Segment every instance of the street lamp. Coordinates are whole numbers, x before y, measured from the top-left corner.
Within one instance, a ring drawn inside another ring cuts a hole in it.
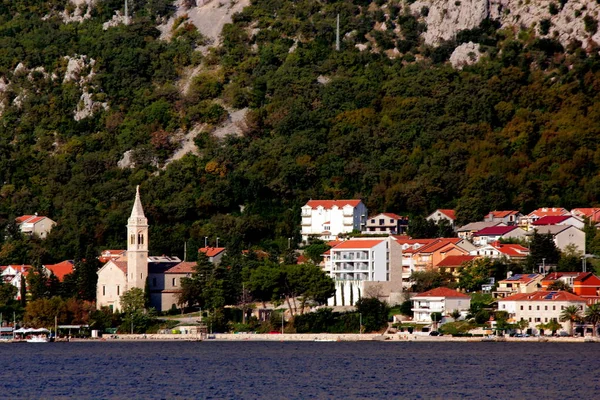
[[[585,254],[581,257],[582,261],[582,272],[587,272],[587,259],[590,258],[595,258],[595,255],[591,254]]]
[[[281,333],[283,336],[284,332],[284,311],[282,308],[281,317]]]
[[[219,245],[219,237],[217,237],[216,240],[216,246],[218,249]]]
[[[204,247],[207,248],[207,243],[208,237],[205,236],[205,240]]]

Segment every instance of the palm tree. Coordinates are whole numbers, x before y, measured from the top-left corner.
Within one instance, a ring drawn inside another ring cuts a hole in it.
[[[581,320],[581,315],[580,310],[578,306],[573,305],[571,306],[567,306],[561,313],[559,318],[561,322],[570,321],[570,335],[573,336],[573,326],[575,321]]]
[[[585,321],[592,324],[593,326],[592,336],[596,336],[596,328],[598,324],[599,322],[600,324],[600,304],[596,303],[597,304],[593,304],[588,307],[585,313]]]

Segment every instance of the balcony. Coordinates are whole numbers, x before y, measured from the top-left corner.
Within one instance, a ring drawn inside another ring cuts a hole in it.
[[[306,210],[302,210],[301,212],[301,216],[304,217],[311,217],[312,215],[312,210],[310,209]]]
[[[310,226],[312,224],[312,220],[309,216],[308,218],[302,218],[302,223],[300,223],[304,226]]]
[[[352,209],[343,209],[343,216],[346,217],[353,217],[354,214],[354,210]]]
[[[352,217],[344,217],[343,220],[343,225],[349,226],[353,225],[354,222]]]

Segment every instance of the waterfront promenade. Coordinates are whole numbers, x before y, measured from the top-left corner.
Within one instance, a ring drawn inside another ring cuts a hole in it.
[[[484,338],[480,337],[470,337],[432,336],[416,334],[332,334],[326,333],[314,334],[259,334],[240,333],[236,334],[217,334],[209,335],[210,339],[202,338],[196,334],[120,334],[113,338],[106,336],[100,339],[73,339],[77,341],[82,340],[120,341],[196,341],[200,340],[213,341],[267,341],[271,342],[278,341],[322,341],[326,342],[351,341],[419,342],[482,342]],[[502,337],[497,341],[508,342],[532,342],[581,343],[600,340],[589,337],[584,338],[580,337]]]

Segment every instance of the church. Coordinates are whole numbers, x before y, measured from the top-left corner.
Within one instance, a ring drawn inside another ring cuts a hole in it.
[[[108,307],[115,312],[121,310],[120,303],[120,296],[125,292],[133,288],[138,288],[150,291],[150,302],[152,307],[159,311],[166,311],[177,306],[177,296],[181,289],[181,278],[192,276],[196,262],[182,262],[178,257],[158,256],[148,256],[148,249],[149,240],[148,233],[148,221],[144,214],[138,186],[136,192],[133,208],[127,224],[127,250],[121,257],[110,260],[98,270],[97,297],[97,308]]]

